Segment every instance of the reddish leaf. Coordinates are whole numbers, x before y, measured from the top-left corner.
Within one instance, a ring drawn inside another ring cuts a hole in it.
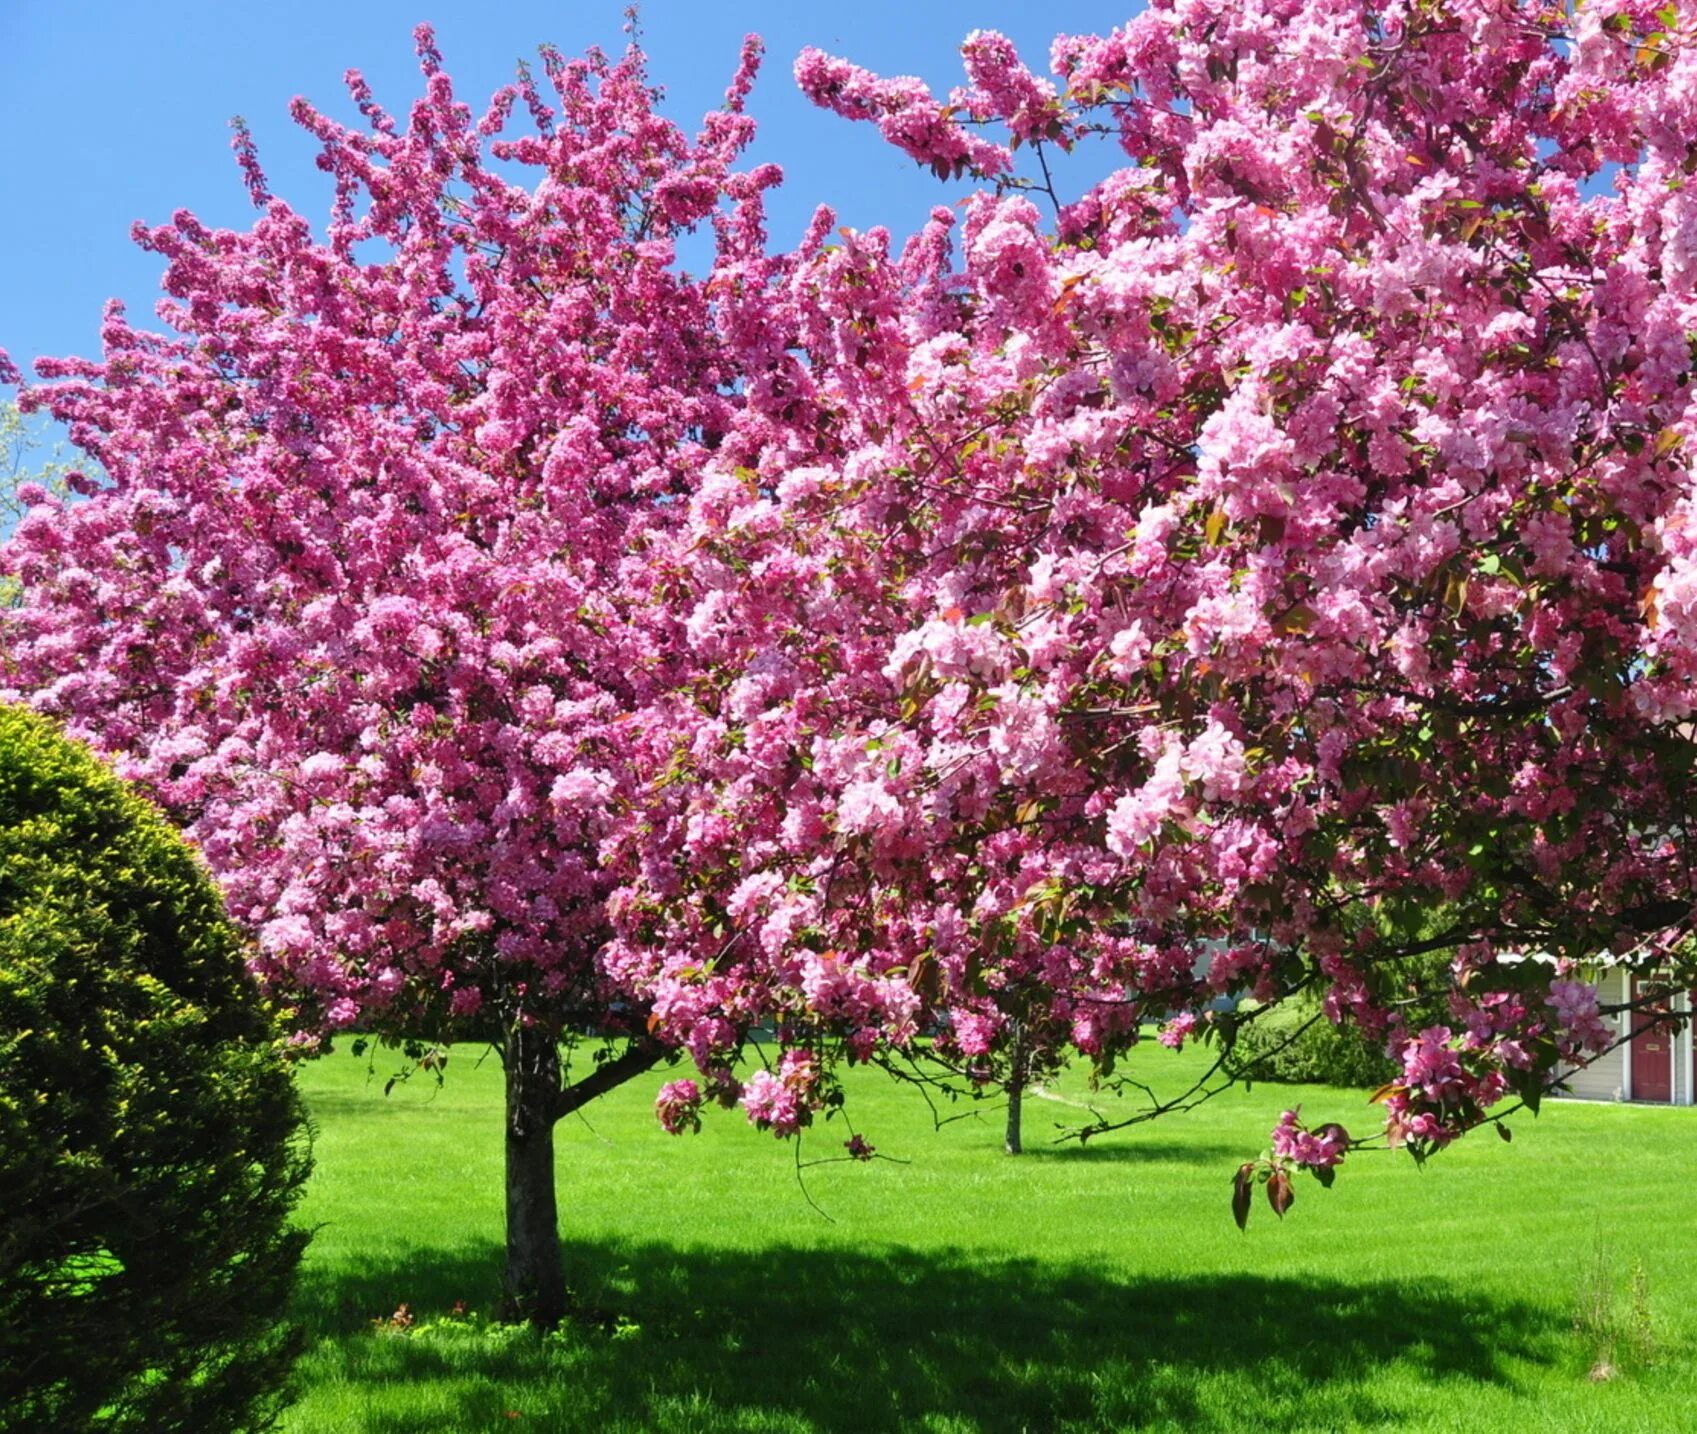
[[[1255,1170],[1254,1162],[1245,1162],[1238,1170],[1233,1182],[1232,1207],[1234,1218],[1240,1230],[1245,1230],[1250,1209]]]
[[[1282,1169],[1274,1170],[1269,1180],[1267,1188],[1268,1201],[1275,1214],[1281,1218],[1294,1202],[1294,1190],[1288,1172]]]

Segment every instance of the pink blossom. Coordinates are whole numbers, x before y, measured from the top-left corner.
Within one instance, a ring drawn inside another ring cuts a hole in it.
[[[325,1022],[331,1030],[344,1029],[352,1025],[359,1019],[361,1012],[360,1004],[348,996],[333,999],[325,1008]]]
[[[1239,738],[1217,722],[1210,722],[1206,729],[1188,744],[1183,757],[1184,771],[1201,784],[1203,799],[1211,801],[1237,796],[1245,785],[1247,773],[1244,745]]]
[[[1156,835],[1163,823],[1178,811],[1184,794],[1181,749],[1174,745],[1163,752],[1150,776],[1139,789],[1122,796],[1108,815],[1107,849],[1123,857],[1131,857],[1137,849]]]
[[[799,1098],[805,1101],[810,1098],[820,1077],[820,1066],[818,1057],[813,1051],[799,1047],[785,1050],[780,1057],[779,1078],[784,1085]]]
[[[744,1085],[742,1099],[750,1123],[761,1129],[768,1129],[780,1137],[791,1135],[811,1118],[794,1091],[769,1071],[761,1070],[755,1072]]]
[[[661,1125],[668,1133],[676,1135],[686,1130],[699,1133],[700,1127],[700,1108],[703,1098],[701,1090],[694,1080],[683,1079],[667,1083],[660,1089],[655,1102],[656,1115]]]
[[[1301,1124],[1298,1110],[1287,1110],[1282,1113],[1279,1124],[1272,1132],[1271,1143],[1274,1155],[1308,1169],[1330,1169],[1343,1161],[1351,1140],[1342,1127],[1335,1124],[1327,1124],[1311,1131]]]
[[[1000,1024],[991,1017],[963,1010],[954,1016],[952,1030],[954,1042],[963,1054],[969,1056],[981,1056],[990,1051]]]
[[[1159,1044],[1175,1050],[1182,1049],[1185,1041],[1194,1031],[1200,1019],[1194,1012],[1184,1012],[1162,1025],[1158,1035]]]
[[[1610,1024],[1601,1014],[1596,986],[1589,982],[1570,980],[1555,980],[1550,985],[1546,1003],[1555,1011],[1558,1036],[1565,1053],[1604,1050],[1614,1042],[1616,1035]]]
[[[1410,1086],[1419,1088],[1427,1099],[1435,1101],[1442,1100],[1450,1090],[1466,1079],[1458,1055],[1451,1045],[1452,1033],[1448,1027],[1428,1027],[1406,1043],[1402,1053],[1404,1078]]]

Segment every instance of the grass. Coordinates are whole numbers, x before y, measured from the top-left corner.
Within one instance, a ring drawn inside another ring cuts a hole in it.
[[[1261,1202],[1242,1236],[1228,1215],[1234,1163],[1259,1151],[1282,1105],[1300,1098],[1314,1117],[1370,1121],[1358,1092],[1262,1086],[1086,1147],[1044,1145],[1055,1124],[1079,1113],[1056,1101],[1028,1102],[1026,1157],[1001,1156],[999,1109],[936,1130],[915,1093],[870,1075],[850,1087],[856,1126],[896,1162],[826,1164],[805,1172],[818,1214],[798,1189],[793,1150],[722,1112],[699,1137],[666,1137],[649,1111],[657,1078],[636,1081],[560,1128],[559,1199],[573,1289],[607,1318],[546,1337],[489,1323],[498,1285],[501,1226],[499,1068],[459,1050],[440,1090],[419,1078],[384,1097],[386,1071],[342,1055],[309,1066],[303,1079],[320,1133],[305,1218],[318,1227],[294,1312],[311,1334],[289,1432],[519,1429],[636,1431],[1265,1429],[1646,1430],[1697,1426],[1696,1111],[1558,1104],[1517,1122],[1512,1146],[1477,1135],[1418,1170],[1403,1156],[1357,1156],[1328,1193],[1305,1176],[1282,1224]],[[1196,1058],[1151,1051],[1145,1078],[1176,1081]],[[835,1123],[809,1135],[807,1158],[838,1153],[845,1134]],[[405,1331],[382,1323],[404,1302],[417,1323]],[[1057,1093],[1079,1099],[1083,1085],[1069,1077]]]

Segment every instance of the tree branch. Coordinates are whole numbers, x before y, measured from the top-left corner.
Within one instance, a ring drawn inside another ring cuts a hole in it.
[[[652,1040],[643,1039],[634,1043],[617,1057],[598,1066],[589,1075],[559,1091],[554,1110],[554,1119],[558,1120],[575,1112],[591,1101],[660,1063],[670,1052],[670,1048]]]

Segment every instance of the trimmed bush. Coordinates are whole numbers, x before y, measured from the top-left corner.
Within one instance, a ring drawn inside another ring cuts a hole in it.
[[[288,1221],[309,1166],[304,1115],[274,1029],[244,971],[242,947],[204,870],[159,814],[47,721],[20,709],[0,707],[0,1430],[216,1431],[266,1427],[278,1407],[297,1341],[279,1321],[307,1238]]]
[[[1333,1025],[1312,1002],[1292,1001],[1259,1014],[1238,1033],[1228,1067],[1235,1078],[1278,1083],[1313,1083],[1352,1087],[1375,1087],[1393,1078],[1397,1068],[1376,1042],[1368,1041],[1354,1025],[1343,1029]]]

